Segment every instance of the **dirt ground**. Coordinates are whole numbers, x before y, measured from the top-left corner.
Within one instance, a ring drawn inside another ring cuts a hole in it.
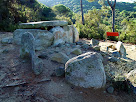
[[[91,89],[86,89],[78,87],[76,87],[67,83],[64,77],[60,77],[52,76],[52,74],[56,68],[61,67],[65,67],[63,66],[65,65],[54,62],[53,63],[50,59],[50,54],[59,51],[65,52],[69,52],[71,48],[53,48],[45,49],[45,51],[41,52],[36,52],[37,56],[43,52],[47,54],[47,58],[42,60],[44,64],[44,69],[42,74],[36,77],[32,71],[30,62],[24,60],[19,57],[19,46],[11,44],[1,44],[0,42],[0,102],[136,102],[136,97],[133,93],[129,94],[125,92],[115,90],[113,94],[110,94],[106,92],[105,88],[101,89],[95,89],[89,88]],[[125,44],[126,49],[128,55],[126,56],[136,61],[136,50],[133,50],[131,45],[129,44]],[[100,50],[105,51],[107,45],[114,44],[116,43],[114,42],[103,42],[101,41],[99,45],[104,47]],[[5,37],[9,36],[13,36],[13,34],[11,33],[4,32],[0,32],[0,40]],[[65,53],[71,58],[75,56],[68,53]],[[82,49],[83,52],[87,52],[89,50],[86,50]]]

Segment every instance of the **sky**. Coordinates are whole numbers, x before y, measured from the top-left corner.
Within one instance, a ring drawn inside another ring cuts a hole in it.
[[[136,1],[136,0],[116,0],[118,2],[128,2],[133,3],[135,1]]]

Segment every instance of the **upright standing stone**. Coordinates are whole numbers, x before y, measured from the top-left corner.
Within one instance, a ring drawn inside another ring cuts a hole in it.
[[[79,34],[76,28],[72,25],[73,27],[73,42],[78,42],[79,40]]]
[[[120,41],[118,41],[116,45],[116,48],[119,53],[120,53],[121,57],[126,58],[126,50],[122,42]]]
[[[20,54],[21,58],[32,58],[32,56],[35,56],[35,49],[34,44],[35,40],[33,35],[30,33],[24,33],[21,38],[21,47]]]
[[[102,62],[103,59],[101,55],[95,52],[87,52],[89,53],[85,53],[81,55],[75,57],[67,61],[67,63],[65,65],[65,76],[67,81],[76,86],[84,87],[85,88],[89,88],[93,87],[96,88],[100,88],[104,86],[105,86],[106,82],[106,77],[104,69]]]
[[[21,38],[21,47],[20,54],[21,58],[25,58],[26,60],[26,58],[31,60],[32,68],[32,69],[36,75],[39,75],[42,71],[43,65],[41,61],[40,63],[40,60],[36,57],[35,53],[35,49],[34,44],[35,40],[32,34],[27,32],[28,33],[24,33]]]
[[[66,37],[66,42],[71,43],[73,43],[73,35],[74,37],[73,32],[73,26],[71,25],[67,25],[69,26],[63,26],[63,28],[66,34],[65,39]]]

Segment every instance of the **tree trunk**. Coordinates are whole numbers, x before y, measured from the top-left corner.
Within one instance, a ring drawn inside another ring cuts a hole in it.
[[[82,19],[82,23],[84,26],[84,15],[83,11],[82,0],[80,0],[81,9]]]
[[[112,11],[112,32],[115,32],[115,7]]]
[[[112,32],[115,32],[115,10],[116,0],[114,0],[114,4],[112,6],[112,0],[110,4],[109,0],[107,0],[108,3],[112,10]]]

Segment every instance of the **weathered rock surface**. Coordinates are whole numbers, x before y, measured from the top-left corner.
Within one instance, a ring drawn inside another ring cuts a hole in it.
[[[80,55],[82,52],[79,48],[75,48],[70,52],[76,55]]]
[[[59,76],[64,76],[65,74],[65,68],[61,67],[56,69],[55,68],[55,72],[56,76],[61,77]]]
[[[83,44],[82,47],[84,49],[88,49],[90,46],[87,44]]]
[[[104,68],[102,62],[103,59],[101,55],[95,52],[89,52],[84,54],[83,54],[75,57],[69,60],[65,65],[65,76],[67,81],[76,86],[78,86],[86,88],[94,87],[95,88],[99,88],[103,87],[106,83],[106,78]]]
[[[116,57],[120,57],[120,53],[118,51],[114,51],[113,53],[112,51],[112,56]]]
[[[114,88],[111,86],[107,88],[107,92],[111,94],[114,92]]]
[[[98,46],[99,45],[99,41],[93,38],[92,38],[90,42],[91,45],[92,43],[92,46]]]
[[[20,28],[24,28],[22,29],[27,28],[32,29],[45,27],[48,26],[63,26],[68,25],[68,22],[66,21],[61,21],[57,20],[55,21],[42,21],[36,22],[22,23],[20,24]]]
[[[126,75],[126,77],[130,82],[131,87],[134,93],[136,94],[136,69],[135,69],[131,71]]]
[[[114,62],[115,63],[120,61],[121,60],[115,57],[110,57],[107,59],[111,62]]]
[[[37,50],[41,50],[49,46],[51,46],[51,45],[53,42],[53,38],[54,38],[52,33],[46,30],[34,29],[18,29],[16,30],[15,30],[13,34],[14,42],[15,44],[20,45],[21,45],[21,38],[24,33],[28,32],[32,34],[34,36],[35,40],[35,49]]]
[[[3,38],[1,41],[2,44],[12,44],[13,42],[13,38],[9,37],[5,37],[7,38]]]
[[[119,53],[120,53],[121,57],[126,58],[126,50],[122,42],[120,41],[118,41],[116,45],[116,48]]]
[[[34,44],[35,40],[32,34],[30,33],[24,33],[21,38],[21,44],[20,57],[23,58],[28,58],[31,59],[34,55],[35,57],[35,49]]]
[[[69,26],[64,26],[63,28],[65,32],[66,36],[65,37],[65,41],[69,43],[73,43],[74,38],[73,25],[67,25]]]
[[[100,51],[100,46],[93,46],[93,49],[97,51]]]
[[[34,73],[34,74],[38,75],[42,73],[43,69],[43,64],[41,60],[35,56],[33,56],[31,61],[32,65],[32,69]]]
[[[73,27],[73,36],[74,34],[73,38],[73,42],[78,42],[79,40],[79,34],[76,28],[72,25]]]
[[[55,46],[59,44],[64,44],[66,41],[66,34],[63,28],[59,27],[55,27],[51,29],[50,32],[53,33],[54,37],[53,45],[55,45]]]
[[[69,57],[65,54],[61,52],[57,52],[59,53],[56,53],[51,56],[51,60],[59,63],[65,64],[69,59]]]

